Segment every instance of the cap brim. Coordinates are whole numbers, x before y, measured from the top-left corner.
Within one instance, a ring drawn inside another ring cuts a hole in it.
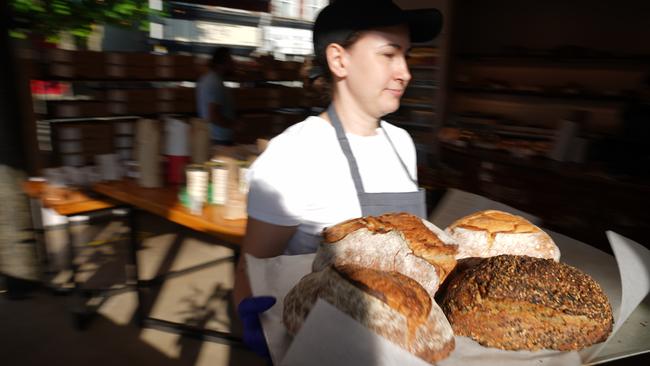
[[[443,22],[443,17],[441,12],[437,9],[429,9],[405,10],[404,11],[410,30],[410,37],[412,42],[425,42],[433,40],[442,30]]]

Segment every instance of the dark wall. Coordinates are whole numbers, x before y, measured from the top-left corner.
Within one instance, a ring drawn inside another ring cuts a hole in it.
[[[533,49],[546,50],[565,45],[572,45],[606,51],[618,54],[650,54],[650,0],[547,0],[543,1],[529,0],[461,0],[456,2],[457,15],[455,25],[458,49],[462,53],[499,53],[504,46],[522,46]]]
[[[8,35],[8,26],[10,22],[9,10],[6,2],[3,2],[0,21],[0,49],[5,51],[0,53],[0,161],[0,165],[7,165],[13,168],[23,169],[26,161],[22,147],[22,129],[19,120],[19,106],[17,94],[17,84],[15,64],[15,50]]]

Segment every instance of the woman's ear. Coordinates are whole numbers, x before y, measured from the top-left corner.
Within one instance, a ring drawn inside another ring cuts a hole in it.
[[[347,75],[347,66],[345,49],[340,44],[332,43],[327,46],[326,51],[326,56],[329,68],[333,76],[341,78]]]

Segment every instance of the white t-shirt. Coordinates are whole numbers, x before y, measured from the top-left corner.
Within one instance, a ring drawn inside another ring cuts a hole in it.
[[[290,241],[284,254],[302,254],[316,251],[320,239],[313,237],[320,234],[323,229],[345,220],[361,216],[361,210],[347,160],[339,144],[334,127],[327,120],[313,116],[292,126],[271,140],[265,152],[258,157],[249,171],[250,189],[248,199],[248,215],[258,220],[281,226],[298,226],[297,231]],[[406,131],[382,120],[383,130],[378,128],[375,136],[362,136],[346,134],[358,165],[364,189],[367,193],[390,192],[410,192],[417,191],[416,151],[412,139]],[[384,131],[389,135],[409,172],[405,171],[385,135]]]

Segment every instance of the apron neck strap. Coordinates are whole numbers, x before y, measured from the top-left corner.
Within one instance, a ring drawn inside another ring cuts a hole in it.
[[[337,138],[345,156],[348,161],[350,171],[358,194],[365,192],[359,172],[358,165],[355,158],[344,130],[341,122],[332,103],[330,104],[327,110],[327,114],[332,124],[335,129]],[[396,155],[404,171],[412,182],[417,185],[416,178],[412,177],[406,165],[398,152],[389,135],[388,136],[380,121],[379,126],[382,130],[384,135],[388,141],[393,151]]]
[[[365,192],[361,179],[357,163],[352,151],[348,140],[346,136],[341,122],[336,112],[333,104],[330,104],[327,110],[328,116],[336,132],[336,135],[342,150],[348,162],[349,167],[357,193],[361,193]]]

